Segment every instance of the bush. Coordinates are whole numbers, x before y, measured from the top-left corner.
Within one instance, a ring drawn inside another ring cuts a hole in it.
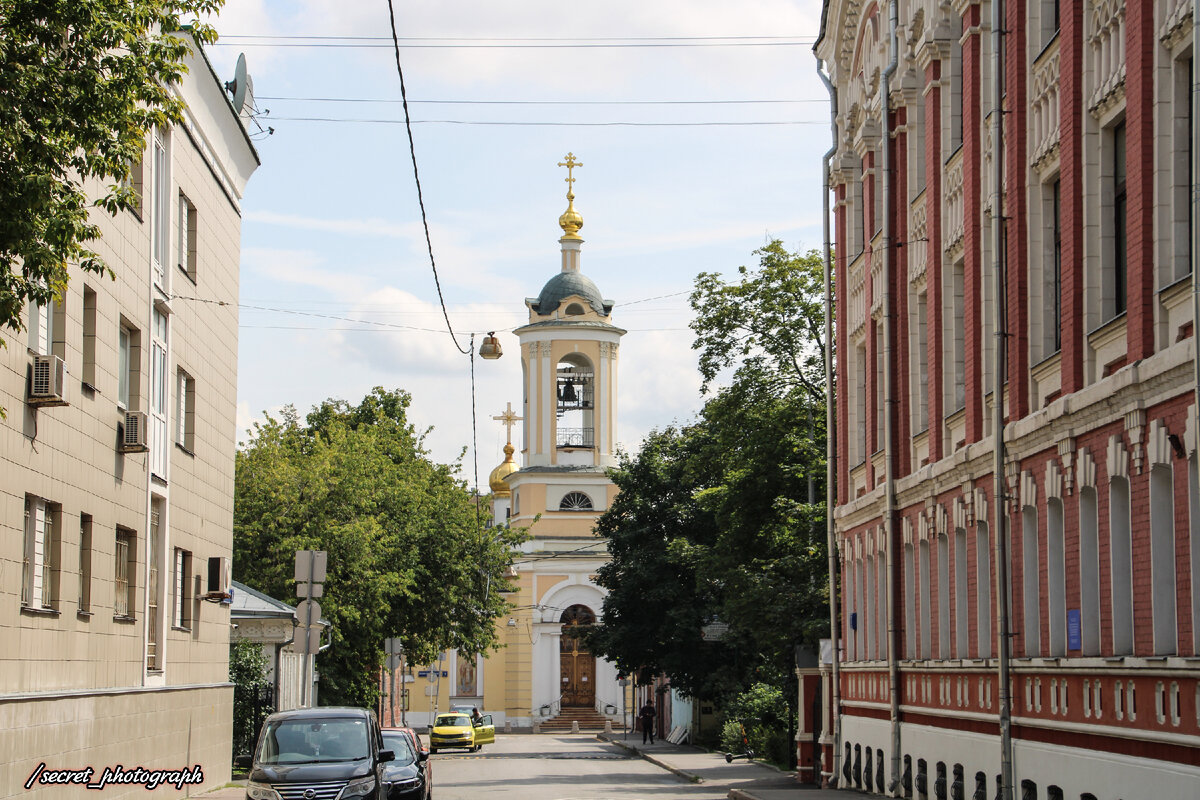
[[[727,710],[726,719],[721,731],[721,746],[726,752],[740,754],[746,749],[743,743],[739,721],[744,725],[749,746],[758,758],[762,758],[778,765],[787,766],[790,762],[790,755],[793,744],[788,738],[790,712],[782,692],[777,688],[766,684],[758,683],[736,697]]]

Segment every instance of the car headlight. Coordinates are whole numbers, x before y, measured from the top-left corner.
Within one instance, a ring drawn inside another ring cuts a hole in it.
[[[367,796],[374,792],[376,784],[374,776],[365,776],[367,777],[357,779],[350,781],[342,791],[339,796],[343,800],[347,800],[348,798],[363,797]]]
[[[251,781],[248,781],[246,787],[246,796],[251,800],[280,800],[278,793],[274,790],[270,784]]]

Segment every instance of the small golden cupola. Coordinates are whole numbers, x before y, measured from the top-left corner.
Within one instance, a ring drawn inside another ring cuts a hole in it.
[[[504,446],[505,460],[492,471],[489,477],[489,483],[491,491],[496,498],[506,498],[511,496],[511,491],[505,480],[507,476],[517,471],[518,467],[513,458],[515,448],[509,443]]]
[[[509,401],[503,414],[492,417],[506,426],[506,444],[503,449],[506,459],[489,474],[489,485],[494,501],[500,501],[504,507],[507,515],[507,502],[511,495],[511,490],[507,483],[505,478],[519,469],[513,458],[515,449],[511,442],[512,426],[524,419],[515,413]]]
[[[575,196],[573,192],[573,168],[582,167],[582,163],[576,160],[573,154],[569,152],[564,162],[559,162],[557,166],[564,166],[568,168],[568,176],[565,180],[568,184],[568,208],[559,218],[559,223],[564,233],[562,238],[566,240],[581,240],[578,231],[583,227],[583,220],[581,214],[574,208],[573,203]]]

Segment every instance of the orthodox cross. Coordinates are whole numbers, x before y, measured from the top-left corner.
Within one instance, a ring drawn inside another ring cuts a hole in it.
[[[507,430],[507,435],[508,443],[511,444],[511,432],[513,425],[520,421],[523,421],[523,417],[517,416],[511,408],[511,402],[508,402],[505,412],[497,416],[493,416],[493,420],[501,421],[505,426]]]
[[[576,179],[573,178],[573,168],[583,166],[582,162],[576,161],[573,153],[569,152],[564,162],[559,162],[558,166],[563,167],[567,167],[568,171],[568,176],[565,180],[568,184],[568,194],[571,194],[573,190],[573,183]]]

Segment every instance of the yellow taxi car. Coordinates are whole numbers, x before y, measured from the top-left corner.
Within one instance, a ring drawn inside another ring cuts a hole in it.
[[[480,750],[484,744],[495,743],[495,729],[490,715],[484,715],[473,725],[469,715],[463,713],[451,712],[437,715],[431,728],[429,738],[429,748],[431,755],[441,749],[460,748],[475,751]]]

